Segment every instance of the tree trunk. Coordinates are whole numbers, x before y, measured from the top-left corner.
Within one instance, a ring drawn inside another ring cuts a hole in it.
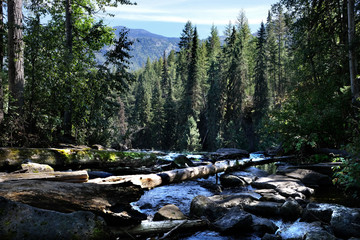
[[[8,61],[9,89],[12,99],[10,99],[11,106],[19,108],[15,111],[21,114],[23,102],[24,80],[24,69],[23,48],[22,21],[22,0],[8,0],[8,22],[9,26],[8,33]]]
[[[65,75],[65,84],[66,104],[64,112],[63,121],[64,134],[66,138],[71,139],[72,121],[72,104],[73,106],[72,100],[71,71],[72,62],[73,58],[73,35],[72,12],[72,4],[71,0],[66,0],[66,4],[65,8],[66,14],[65,19],[66,17],[66,45],[67,51],[65,57],[65,62],[67,71]]]
[[[4,50],[4,36],[5,32],[3,18],[3,1],[0,1],[0,123],[3,121],[4,117],[4,102],[3,97],[4,99],[3,90],[3,84],[4,84],[2,71],[3,71]]]
[[[39,180],[56,181],[61,182],[80,183],[87,182],[89,177],[88,176],[87,171],[75,171],[73,172],[53,172],[31,173],[22,173],[10,174],[0,175],[0,183],[3,182],[18,180]]]
[[[146,221],[141,221],[141,224],[131,227],[123,228],[111,228],[111,232],[116,235],[125,236],[147,235],[163,233],[171,233],[173,229],[179,230],[180,228],[183,232],[187,232],[191,229],[198,230],[202,228],[207,227],[208,222],[203,220],[176,220],[154,221]],[[170,234],[167,235],[165,234],[164,237],[168,237]],[[159,238],[162,239],[164,238]]]
[[[355,5],[354,0],[349,0],[347,1],[348,9],[348,31],[349,53],[349,69],[351,86],[352,98],[352,103],[358,105],[360,95],[359,94],[359,85],[358,81],[356,77],[357,73],[357,70],[355,54],[355,30],[354,3]]]

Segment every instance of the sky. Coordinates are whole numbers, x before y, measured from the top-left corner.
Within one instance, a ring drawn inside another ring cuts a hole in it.
[[[182,31],[187,21],[191,21],[193,25],[197,27],[198,33],[201,39],[207,38],[210,34],[211,25],[215,25],[219,31],[219,35],[223,35],[226,26],[230,21],[234,24],[240,11],[244,9],[252,33],[256,33],[260,26],[261,21],[266,22],[267,16],[272,4],[276,3],[280,0],[134,0],[138,5],[121,5],[116,8],[106,8],[107,12],[115,15],[115,17],[105,19],[106,23],[111,26],[123,26],[134,29],[144,29],[150,32],[168,37],[180,37]]]

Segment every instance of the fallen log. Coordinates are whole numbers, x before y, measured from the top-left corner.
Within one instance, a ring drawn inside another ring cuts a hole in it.
[[[293,158],[295,156],[291,156],[287,157],[270,157],[262,159],[258,159],[254,160],[248,158],[240,160],[225,160],[216,162],[213,164],[204,165],[195,167],[191,167],[166,171],[155,174],[145,174],[122,176],[113,176],[105,178],[100,178],[89,180],[89,182],[100,184],[115,184],[120,181],[128,181],[145,189],[151,189],[158,186],[172,183],[176,183],[181,182],[187,180],[192,180],[198,178],[205,178],[211,175],[214,175],[221,172],[236,170],[244,168],[253,165],[261,165],[261,164],[279,161],[282,161]]]
[[[34,207],[62,212],[72,212],[81,210],[94,212],[96,214],[104,217],[107,222],[111,224],[134,224],[139,222],[144,219],[144,215],[132,209],[130,203],[139,200],[144,191],[139,187],[129,182],[118,182],[115,184],[102,185],[91,183],[74,183],[36,180],[15,180],[0,183],[0,196],[10,200],[24,203]]]
[[[61,182],[80,183],[87,182],[89,178],[87,171],[75,171],[71,172],[53,172],[31,173],[20,173],[8,174],[0,175],[0,183],[3,182],[18,180],[36,180],[57,181]]]
[[[111,227],[111,232],[116,236],[133,236],[133,237],[141,235],[143,236],[155,234],[167,233],[171,232],[175,227],[177,231],[178,230],[184,230],[188,231],[192,229],[196,230],[204,228],[208,226],[208,221],[204,220],[176,220],[154,221],[150,221],[146,220],[141,222],[141,224],[135,226],[122,228],[115,227]]]

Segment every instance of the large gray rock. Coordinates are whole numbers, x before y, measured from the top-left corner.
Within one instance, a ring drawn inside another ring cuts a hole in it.
[[[22,170],[28,173],[32,173],[49,172],[54,172],[54,169],[50,166],[46,164],[42,164],[30,162],[26,163],[21,164],[21,166]]]
[[[200,217],[205,217],[211,221],[213,221],[221,217],[229,211],[226,207],[221,206],[213,201],[211,200],[207,197],[200,195],[194,198],[191,203],[190,208],[190,214],[191,216]]]
[[[220,177],[220,182],[223,187],[238,187],[247,185],[247,184],[241,177],[230,174],[222,174]]]
[[[90,212],[81,211],[70,213],[63,213],[35,208],[28,205],[11,201],[4,198],[0,197],[0,239],[10,239],[14,240],[21,239],[37,239],[35,240],[48,239],[106,239],[110,238],[105,221],[101,218]]]
[[[213,223],[213,227],[218,231],[226,234],[237,233],[245,231],[247,232],[251,230],[252,222],[252,215],[248,213],[247,213],[240,208],[236,207],[234,207],[223,216]]]
[[[220,160],[221,159],[240,159],[249,157],[249,153],[245,150],[238,149],[234,148],[221,148],[223,149],[219,149],[215,152],[211,153],[211,158]]]
[[[344,207],[339,205],[335,205],[331,219],[330,223],[335,235],[336,236],[341,238],[360,237],[360,209],[350,208]]]
[[[262,236],[267,233],[272,234],[274,234],[278,228],[271,220],[264,218],[258,217],[254,215],[252,215],[252,230],[256,235],[261,236]]]
[[[182,220],[186,219],[186,217],[177,206],[173,204],[168,204],[170,205],[166,205],[158,210],[158,211],[154,216],[154,221],[171,220]]]
[[[227,208],[238,207],[243,208],[244,205],[248,205],[254,201],[258,200],[257,196],[254,195],[256,194],[246,193],[238,193],[240,194],[232,195],[215,195],[208,198],[213,201],[220,206]]]
[[[281,203],[272,202],[252,201],[251,203],[243,205],[244,210],[250,213],[254,214],[258,216],[269,217],[279,216],[280,212]]]
[[[304,184],[307,186],[314,187],[316,188],[322,186],[328,186],[332,184],[331,182],[331,178],[328,176],[324,174],[319,173],[312,170],[306,169],[295,169],[292,167],[285,166],[278,168],[277,173],[279,174],[283,174],[291,178],[294,178],[299,180]]]
[[[263,201],[278,202],[282,203],[286,201],[286,197],[285,197],[281,195],[274,189],[259,189],[254,192],[257,193],[261,195],[262,196],[261,199]]]
[[[294,221],[299,218],[300,218],[303,212],[303,208],[301,207],[299,203],[292,198],[288,198],[284,204],[280,207],[280,214],[284,220],[287,220]]]
[[[304,210],[302,218],[303,222],[304,221],[310,222],[319,221],[327,223],[330,223],[332,214],[333,213],[333,209],[331,204],[310,203],[309,203]]]
[[[252,186],[259,189],[274,189],[282,195],[282,196],[287,197],[291,197],[297,199],[305,199],[314,193],[314,189],[307,187],[300,181],[296,179],[290,178],[285,176],[277,175],[270,175],[270,176],[257,179],[256,181],[252,183]]]

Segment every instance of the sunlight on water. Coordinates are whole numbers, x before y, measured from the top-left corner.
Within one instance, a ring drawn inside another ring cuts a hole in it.
[[[276,234],[281,236],[282,239],[303,239],[303,238],[307,232],[314,230],[319,230],[319,227],[307,222],[300,222],[299,219],[293,223],[288,223],[284,222],[281,220],[274,221],[274,222],[279,228],[276,233]]]

